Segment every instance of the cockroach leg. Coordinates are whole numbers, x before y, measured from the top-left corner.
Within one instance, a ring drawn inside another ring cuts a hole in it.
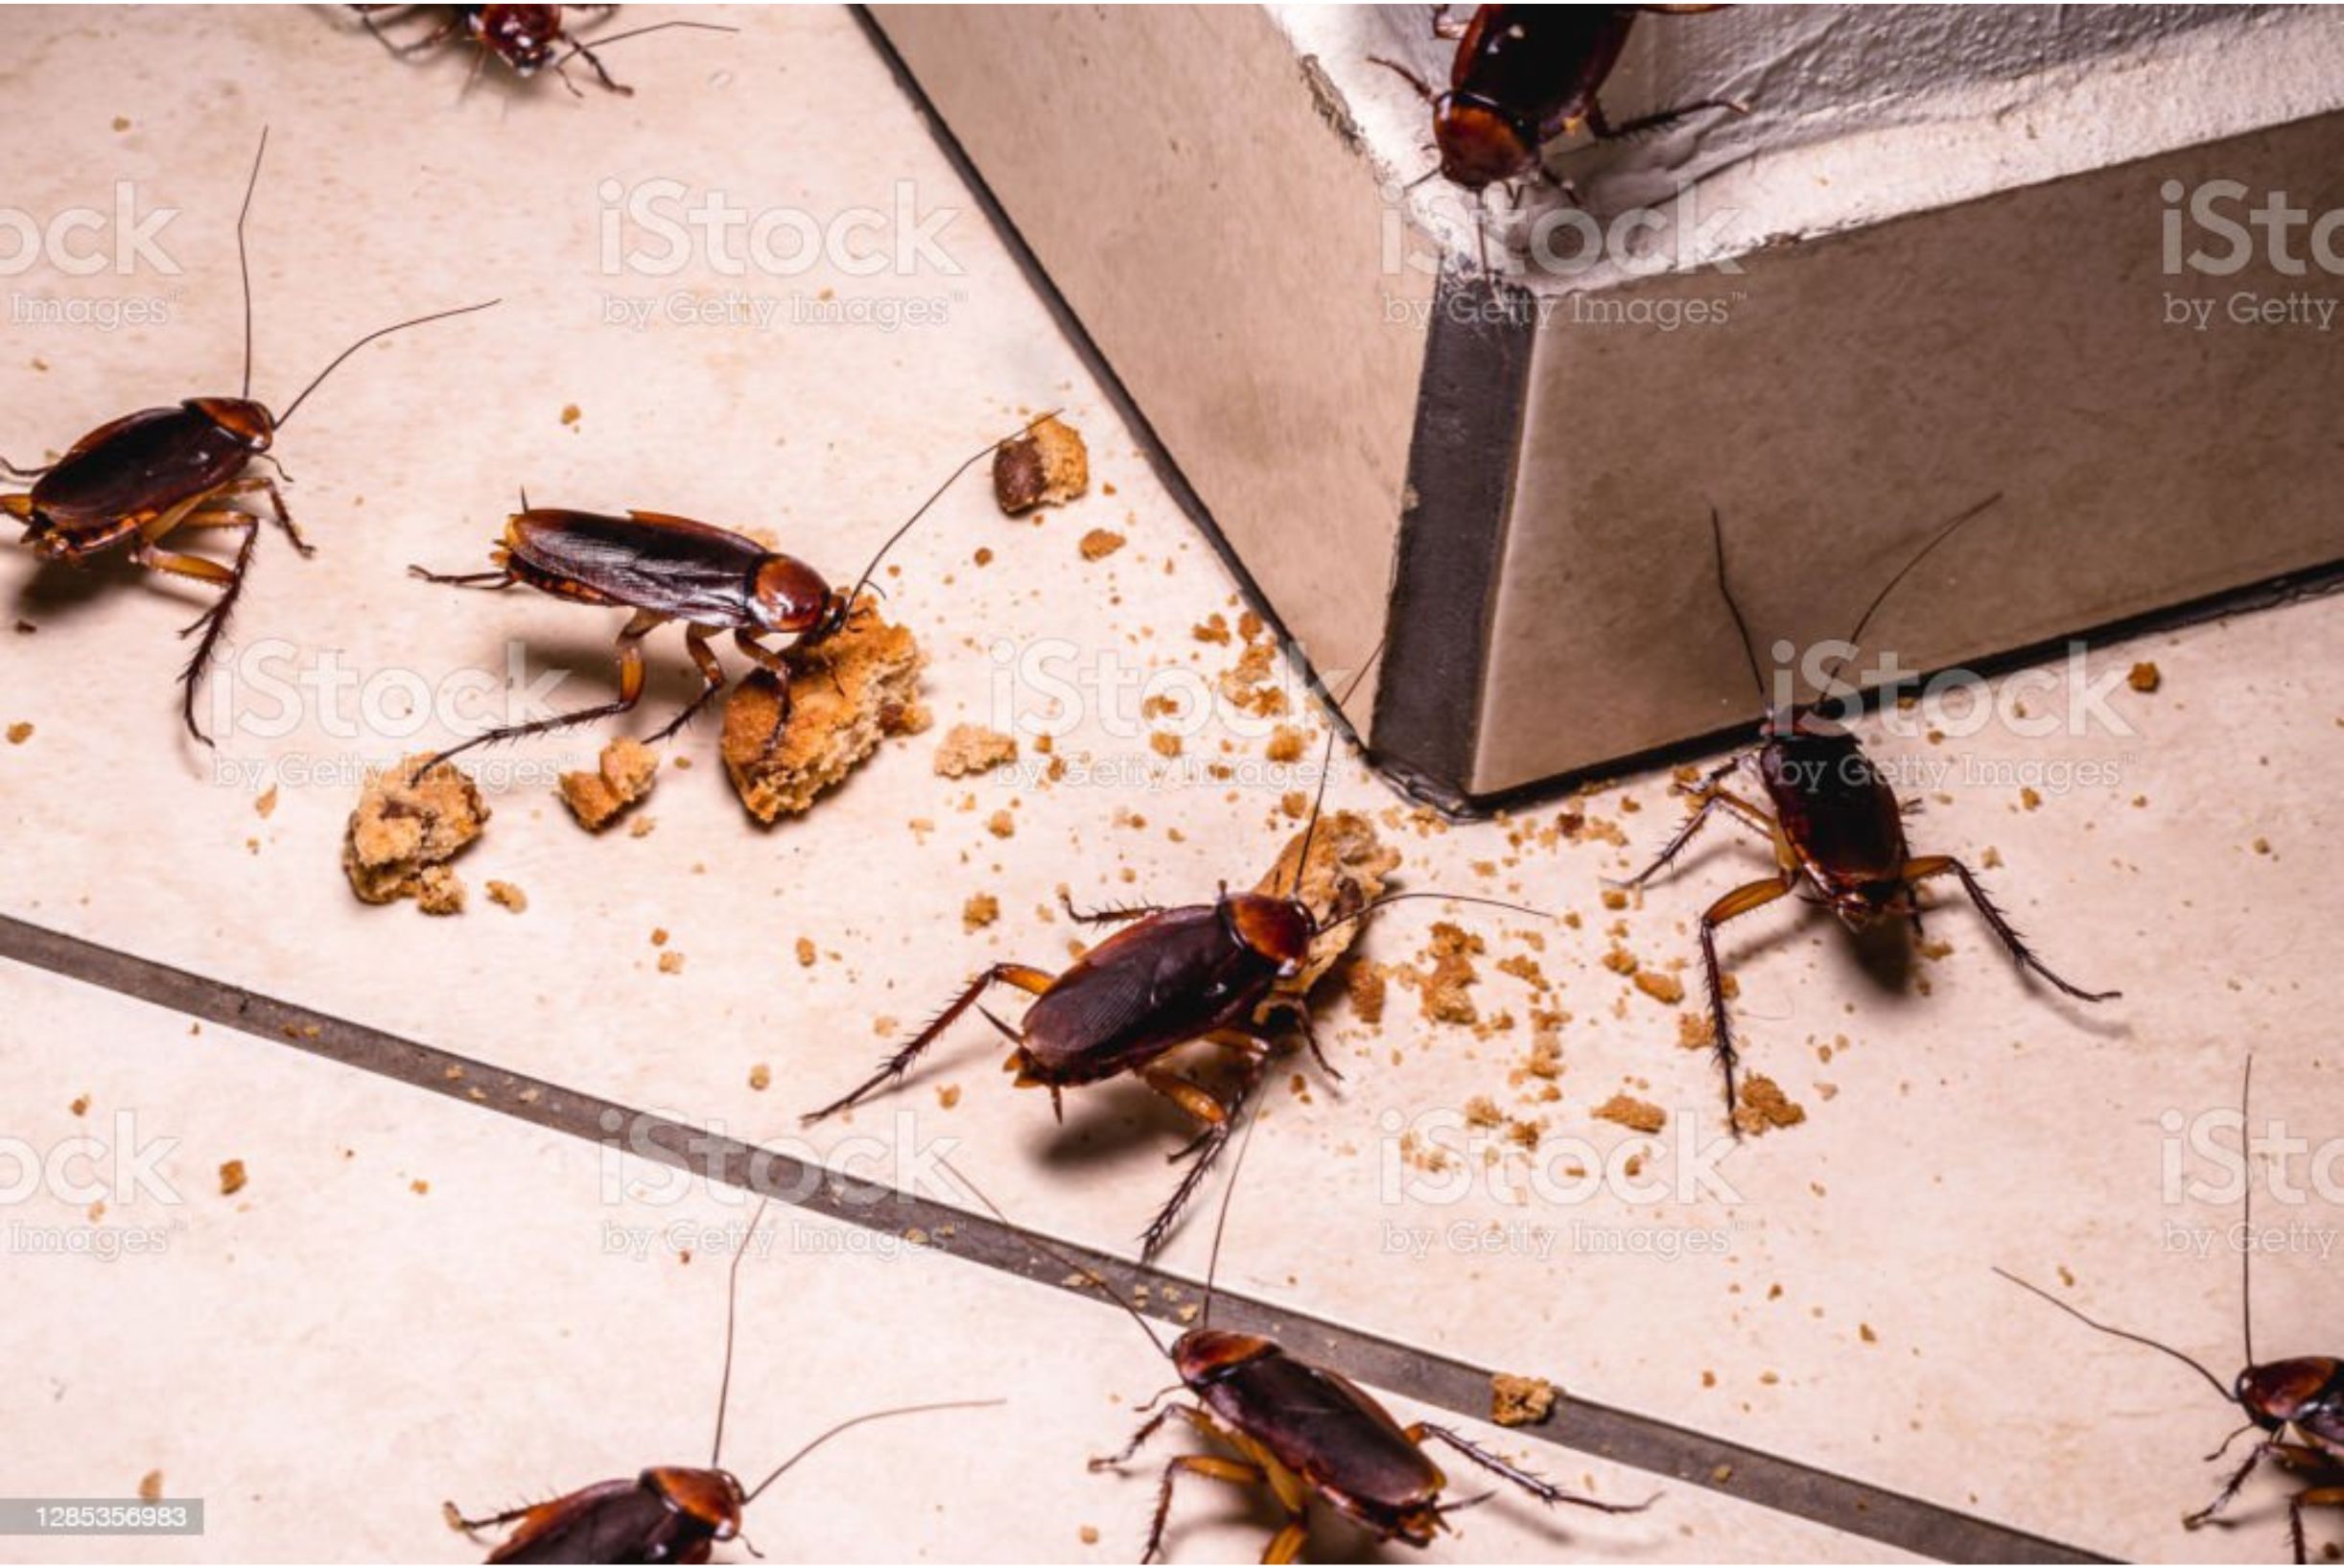
[[[1332,1065],[1322,1047],[1309,1008],[1305,1005],[1292,1009],[1291,1014],[1309,1052],[1321,1071],[1331,1080],[1338,1083],[1344,1081],[1344,1074]]]
[[[1423,78],[1408,66],[1380,56],[1369,56],[1369,62],[1385,68],[1396,74],[1413,88],[1423,102],[1430,104],[1435,103],[1437,95],[1434,90]]]
[[[2308,1507],[2344,1508],[2344,1485],[2309,1487],[2297,1493],[2289,1500],[2289,1522],[2294,1559],[2297,1564],[2308,1564],[2309,1557],[2304,1510]]]
[[[1732,1043],[1715,939],[1716,929],[1724,923],[1790,895],[1798,886],[1795,874],[1786,870],[1772,878],[1746,884],[1720,898],[1700,918],[1700,940],[1717,1055],[1723,1071],[1729,1126],[1738,1106],[1736,1075],[1738,1056]]]
[[[1089,910],[1079,909],[1072,901],[1070,893],[1062,886],[1059,891],[1059,899],[1066,915],[1079,924],[1117,924],[1150,917],[1163,912],[1163,907],[1150,903],[1096,907]]]
[[[1112,1456],[1093,1457],[1088,1463],[1088,1469],[1093,1473],[1122,1469],[1166,1423],[1176,1416],[1186,1418],[1193,1422],[1201,1413],[1187,1406],[1169,1405],[1152,1415],[1134,1435],[1121,1451]]]
[[[23,480],[35,480],[49,473],[56,466],[50,463],[34,469],[17,465],[4,456],[0,456],[0,472],[12,479]]]
[[[2020,965],[2029,970],[2066,995],[2088,1003],[2117,999],[2122,994],[2113,991],[2097,993],[2084,990],[2057,974],[2037,957],[1999,907],[1993,902],[1973,872],[1961,861],[1949,855],[1927,855],[1908,860],[1901,874],[1908,883],[1946,875],[1956,876],[1982,917]]]
[[[685,634],[688,651],[702,679],[702,689],[668,724],[649,737],[653,742],[666,741],[687,725],[726,684],[726,677],[713,651],[708,645],[709,630],[695,625],[687,625]]]
[[[2185,1528],[2194,1531],[2215,1520],[2233,1503],[2250,1477],[2281,1445],[2272,1441],[2266,1440],[2258,1443],[2251,1449],[2245,1461],[2228,1479],[2212,1502],[2198,1510],[2186,1516],[2183,1521]]]
[[[425,37],[404,45],[395,42],[375,21],[372,11],[379,8],[358,7],[363,24],[394,59],[408,59],[452,41],[461,33],[461,22],[452,15]]]
[[[1260,1466],[1247,1462],[1208,1455],[1181,1455],[1166,1463],[1159,1488],[1158,1502],[1147,1545],[1140,1559],[1143,1564],[1159,1560],[1177,1479],[1183,1475],[1192,1475],[1244,1487],[1264,1486],[1268,1478]],[[1282,1560],[1264,1556],[1263,1561]]]
[[[1713,811],[1722,807],[1764,836],[1772,837],[1775,831],[1775,821],[1761,808],[1713,783],[1706,783],[1696,797],[1697,807],[1661,853],[1645,869],[1632,878],[1616,885],[1630,890],[1640,887],[1675,861],[1705,824]],[[1722,776],[1723,770],[1711,776],[1713,780]]]
[[[443,1518],[451,1529],[472,1536],[481,1530],[501,1528],[527,1516],[532,1509],[531,1505],[523,1505],[487,1517],[476,1519],[465,1517],[452,1501],[442,1501]]]
[[[1008,984],[1037,995],[1049,988],[1055,978],[1045,971],[1015,963],[1001,963],[981,971],[964,991],[903,1046],[883,1061],[878,1072],[840,1099],[800,1117],[803,1125],[810,1126],[856,1104],[879,1088],[902,1079],[921,1055],[994,984]]]
[[[1549,1506],[1563,1504],[1613,1514],[1635,1513],[1650,1508],[1656,1499],[1649,1498],[1636,1504],[1613,1504],[1566,1492],[1538,1475],[1521,1468],[1477,1445],[1450,1429],[1420,1421],[1407,1429],[1408,1438],[1420,1446],[1428,1437],[1445,1444],[1482,1467],[1509,1481]]]
[[[1654,131],[1700,112],[1721,108],[1745,117],[1749,111],[1748,106],[1731,99],[1716,98],[1696,101],[1613,125],[1608,122],[1599,104],[1590,99],[1585,119],[1590,133],[1600,140],[1621,140]]]
[[[465,573],[439,574],[420,566],[410,564],[408,570],[410,576],[439,585],[493,591],[501,591],[517,585],[522,580],[503,569]]]
[[[1151,1257],[1160,1249],[1180,1216],[1229,1142],[1236,1121],[1264,1077],[1264,1065],[1271,1049],[1268,1042],[1232,1031],[1219,1031],[1207,1039],[1245,1054],[1249,1066],[1229,1101],[1222,1101],[1193,1082],[1160,1065],[1140,1071],[1140,1081],[1196,1119],[1203,1127],[1198,1136],[1168,1158],[1190,1160],[1171,1197],[1143,1232],[1141,1257]]]
[[[620,715],[631,711],[641,699],[645,678],[642,641],[666,619],[648,611],[636,611],[620,633],[615,644],[621,678],[620,695],[609,703],[489,731],[437,754],[416,770],[418,776],[463,753],[482,745],[542,734],[602,718]]]

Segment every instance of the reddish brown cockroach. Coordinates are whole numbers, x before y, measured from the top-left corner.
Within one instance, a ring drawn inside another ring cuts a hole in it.
[[[2252,1224],[2252,1137],[2247,1116],[2251,1088],[2252,1058],[2248,1059],[2241,1089],[2242,1217],[2240,1226],[2241,1318],[2245,1366],[2227,1390],[2203,1363],[2171,1346],[2097,1321],[2041,1288],[1997,1267],[1996,1273],[2100,1332],[2158,1350],[2196,1371],[2225,1400],[2237,1404],[2248,1419],[2206,1459],[2220,1460],[2239,1437],[2252,1431],[2262,1434],[2242,1466],[2230,1476],[2213,1502],[2183,1520],[2193,1531],[2216,1519],[2236,1498],[2249,1477],[2266,1459],[2313,1479],[2289,1498],[2289,1527],[2295,1563],[2309,1561],[2304,1511],[2309,1507],[2344,1508],[2344,1356],[2305,1356],[2260,1364],[2255,1359],[2251,1317],[2251,1260],[2255,1245]],[[2299,1441],[2285,1441],[2290,1424]]]
[[[1575,1495],[1485,1449],[1452,1429],[1422,1420],[1403,1426],[1382,1403],[1343,1374],[1298,1357],[1266,1337],[1213,1328],[1211,1319],[1220,1247],[1244,1154],[1242,1148],[1217,1220],[1199,1322],[1167,1346],[1145,1317],[1094,1271],[1029,1232],[1020,1232],[1053,1260],[1075,1271],[1132,1317],[1197,1401],[1192,1405],[1165,1405],[1145,1421],[1119,1454],[1090,1460],[1091,1471],[1119,1470],[1175,1416],[1229,1453],[1179,1455],[1163,1470],[1142,1563],[1159,1558],[1177,1478],[1187,1475],[1269,1490],[1287,1516],[1259,1560],[1265,1563],[1292,1563],[1309,1539],[1308,1507],[1315,1498],[1382,1540],[1426,1548],[1446,1526],[1446,1516],[1488,1500],[1490,1492],[1454,1504],[1442,1501],[1449,1481],[1425,1450],[1427,1440],[1438,1440],[1549,1506],[1567,1505],[1612,1514],[1640,1512],[1656,1500],[1620,1506]],[[1012,1224],[985,1195],[955,1169],[952,1174],[1004,1225]]]
[[[645,681],[642,640],[670,620],[685,621],[686,645],[702,679],[702,690],[652,739],[666,739],[683,727],[725,686],[727,678],[708,642],[715,631],[729,631],[740,652],[778,677],[779,705],[770,740],[778,740],[788,714],[788,652],[832,636],[845,625],[881,561],[963,474],[996,449],[990,445],[962,463],[880,547],[851,592],[835,592],[812,567],[737,532],[672,515],[633,510],[622,517],[530,506],[509,517],[502,541],[491,550],[494,571],[442,574],[410,565],[410,574],[432,583],[501,591],[520,584],[574,602],[634,611],[619,635],[620,695],[610,703],[489,731],[436,755],[423,771],[474,747],[548,732],[627,713],[640,701]],[[758,640],[764,635],[791,635],[790,648],[773,650]]]
[[[354,5],[366,28],[395,59],[410,59],[461,40],[477,48],[473,81],[492,57],[525,82],[549,66],[574,96],[580,92],[564,68],[571,59],[584,59],[603,87],[622,96],[632,96],[634,90],[614,81],[594,50],[660,31],[678,28],[733,33],[738,29],[715,24],[676,19],[593,40],[593,47],[566,32],[561,6],[491,4],[487,5],[452,5],[440,8],[395,5]],[[376,12],[442,9],[448,13],[428,35],[403,44],[391,39],[375,21]],[[615,9],[606,6],[586,8],[600,11]]]
[[[1797,892],[1830,908],[1851,930],[1861,932],[1889,921],[1908,921],[1917,935],[1922,924],[1916,884],[1935,877],[1954,876],[2014,960],[2070,996],[2096,1003],[2121,994],[2087,992],[2056,974],[2035,955],[1965,863],[1948,854],[1913,855],[1907,845],[1902,807],[1889,784],[1849,731],[1813,709],[1785,705],[1770,709],[1756,751],[1738,754],[1711,771],[1692,792],[1696,809],[1654,861],[1623,886],[1638,888],[1673,861],[1719,808],[1771,840],[1777,862],[1776,875],[1740,886],[1714,902],[1700,919],[1700,941],[1716,1050],[1723,1072],[1729,1125],[1737,1108],[1736,1065],[1714,935],[1721,924]],[[1845,643],[1852,648],[1895,587],[1934,550],[2001,498],[1998,493],[1954,518],[1914,553],[1871,601]],[[1718,586],[1739,632],[1763,702],[1768,696],[1754,644],[1727,580],[1722,525],[1713,508],[1712,522]],[[1753,762],[1771,813],[1722,784],[1726,776]],[[1823,682],[1828,689],[1840,667],[1836,661]]]
[[[902,1078],[924,1052],[994,984],[1008,984],[1034,996],[1017,1029],[980,1006],[979,1012],[1014,1046],[1004,1065],[1020,1088],[1045,1088],[1063,1122],[1063,1090],[1131,1075],[1197,1122],[1199,1135],[1170,1158],[1190,1159],[1189,1169],[1144,1233],[1142,1256],[1153,1255],[1227,1142],[1236,1113],[1258,1083],[1275,1049],[1254,1019],[1278,981],[1299,974],[1315,937],[1401,900],[1431,898],[1538,913],[1497,901],[1428,892],[1387,896],[1324,925],[1298,895],[1331,766],[1324,765],[1297,866],[1295,889],[1286,897],[1222,891],[1213,902],[1173,907],[1149,904],[1082,912],[1061,895],[1069,918],[1085,924],[1128,924],[1057,974],[1019,963],[998,963],[982,971],[941,1013],[856,1089],[803,1118],[809,1125],[854,1106]],[[1162,1062],[1174,1050],[1202,1041],[1237,1055],[1245,1074],[1228,1101]],[[1323,1071],[1340,1077],[1320,1049],[1305,1011],[1296,1010],[1305,1041]],[[1335,737],[1330,718],[1328,764]]]
[[[729,1272],[725,1348],[712,1456],[708,1466],[653,1466],[633,1479],[605,1481],[549,1500],[477,1519],[464,1517],[452,1502],[441,1506],[450,1527],[470,1534],[484,1529],[511,1527],[511,1533],[490,1552],[489,1563],[707,1563],[714,1545],[738,1538],[744,1509],[789,1469],[837,1435],[869,1422],[905,1415],[998,1406],[1003,1400],[961,1401],[916,1405],[874,1412],[839,1423],[817,1436],[750,1489],[721,1464],[724,1421],[732,1371],[739,1266],[769,1201],[762,1199]]]
[[[199,741],[213,744],[195,716],[198,686],[242,590],[261,524],[257,515],[229,503],[245,496],[266,496],[274,520],[303,555],[311,553],[272,479],[243,477],[254,458],[269,458],[275,436],[320,384],[362,347],[404,329],[488,308],[498,300],[415,318],[368,334],[330,362],[280,416],[251,398],[252,304],[244,233],[269,139],[264,129],[236,226],[246,326],[243,389],[237,397],[193,397],[174,408],[146,410],[120,417],[84,435],[52,465],[29,470],[0,458],[0,472],[35,481],[29,492],[0,495],[0,512],[25,524],[22,541],[44,560],[79,565],[123,546],[139,567],[217,588],[221,597],[181,635],[202,634],[181,678],[185,725]],[[159,548],[174,531],[200,528],[238,528],[243,532],[232,565]]]
[[[1442,158],[1438,173],[1476,195],[1490,186],[1542,175],[1541,147],[1582,127],[1600,139],[1617,139],[1658,129],[1708,108],[1746,113],[1745,106],[1727,99],[1707,99],[1613,125],[1605,114],[1597,95],[1621,57],[1637,12],[1683,13],[1714,7],[1481,5],[1466,24],[1447,18],[1445,5],[1433,8],[1436,36],[1459,39],[1447,90],[1437,92],[1413,70],[1376,56],[1371,60],[1402,76],[1434,109],[1434,137]]]

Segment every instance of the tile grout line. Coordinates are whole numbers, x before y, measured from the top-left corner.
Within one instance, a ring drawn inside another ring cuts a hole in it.
[[[1202,1283],[876,1182],[850,1178],[796,1158],[586,1094],[0,914],[0,957],[421,1088],[761,1194],[826,1218],[891,1233],[925,1231],[927,1249],[1037,1283],[1097,1299],[1095,1290],[1039,1249],[1034,1237],[1098,1273],[1119,1295],[1178,1327],[1171,1302]],[[1659,1420],[1565,1396],[1549,1422],[1512,1435],[1611,1461],[1913,1554],[1947,1561],[2104,1563],[2097,1554]],[[1225,1322],[1269,1336],[1364,1383],[1470,1419],[1487,1419],[1490,1369],[1223,1290],[1216,1297]]]

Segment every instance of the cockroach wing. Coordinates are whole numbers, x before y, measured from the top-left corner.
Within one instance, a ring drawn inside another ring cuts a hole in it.
[[[487,1560],[492,1563],[658,1563],[705,1561],[709,1554],[710,1533],[639,1481],[607,1481],[533,1507]]]
[[[1048,1080],[1063,1084],[1092,1082],[1124,1071],[1246,1015],[1275,978],[1274,969],[1231,935],[1216,905],[1193,905],[1160,911],[1118,931],[1067,969],[1026,1012],[1023,1030],[1027,1053]]]
[[[707,524],[652,513],[633,513],[623,517],[543,508],[520,514],[507,528],[507,546],[527,568],[583,585],[620,603],[704,625],[731,627],[752,626],[752,575],[767,552],[752,539]]]
[[[1852,736],[1795,735],[1770,740],[1761,752],[1761,768],[1770,797],[1794,848],[1817,868],[1849,880],[1887,880],[1900,877],[1909,853],[1899,805],[1886,779]]]
[[[179,407],[142,410],[117,419],[83,437],[32,489],[35,510],[65,531],[157,515],[235,479],[252,454],[241,439],[194,409]]]
[[[1372,1522],[1388,1520],[1436,1500],[1446,1482],[1440,1468],[1415,1444],[1384,1407],[1348,1379],[1279,1351],[1242,1364],[1206,1392],[1207,1408],[1252,1439],[1347,1513]]]

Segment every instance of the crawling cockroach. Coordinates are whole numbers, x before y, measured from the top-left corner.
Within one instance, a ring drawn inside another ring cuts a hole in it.
[[[1637,12],[1683,13],[1714,7],[1482,5],[1465,24],[1447,17],[1445,5],[1433,8],[1435,35],[1458,40],[1447,90],[1438,92],[1409,68],[1380,57],[1372,59],[1407,80],[1434,110],[1433,131],[1442,161],[1438,172],[1464,189],[1479,194],[1491,185],[1542,175],[1541,147],[1582,127],[1598,139],[1615,139],[1649,131],[1707,109],[1747,112],[1744,105],[1724,98],[1701,100],[1615,125],[1607,119],[1597,96],[1620,59]]]
[[[1315,937],[1404,899],[1442,898],[1537,914],[1495,901],[1432,893],[1388,895],[1324,924],[1299,895],[1331,767],[1324,767],[1296,865],[1295,885],[1285,897],[1223,889],[1213,902],[1172,907],[1148,904],[1082,912],[1061,894],[1070,919],[1125,925],[1057,974],[1012,961],[992,965],[859,1087],[803,1119],[814,1124],[902,1080],[919,1057],[994,984],[1007,984],[1034,996],[1017,1029],[980,1008],[988,1021],[1014,1046],[1004,1065],[1020,1088],[1045,1088],[1062,1121],[1064,1089],[1132,1075],[1198,1123],[1198,1136],[1171,1158],[1190,1158],[1189,1169],[1143,1234],[1143,1256],[1155,1253],[1228,1140],[1235,1113],[1259,1082],[1275,1047],[1256,1018],[1280,982],[1300,974]],[[1163,1062],[1172,1051],[1202,1041],[1240,1057],[1245,1071],[1227,1101]],[[1340,1078],[1318,1046],[1305,1008],[1280,1009],[1301,1022],[1304,1039],[1323,1070]]]
[[[1692,793],[1695,810],[1655,860],[1624,886],[1637,888],[1671,863],[1720,808],[1772,841],[1778,868],[1774,876],[1738,887],[1714,902],[1700,919],[1700,939],[1715,1045],[1723,1068],[1729,1124],[1737,1108],[1736,1064],[1715,941],[1719,925],[1797,892],[1828,907],[1855,932],[1901,919],[1920,931],[1919,881],[1954,876],[2015,960],[2063,993],[2089,1003],[2114,999],[2120,992],[2088,992],[2059,976],[2034,954],[1965,863],[1948,854],[1912,855],[1908,845],[1900,803],[1889,784],[1848,730],[1811,708],[1786,705],[1770,709],[1756,751],[1738,754],[1711,771]],[[1895,587],[1928,555],[2001,498],[1997,494],[1951,520],[1912,555],[1872,600],[1844,644],[1852,648]],[[1711,513],[1718,586],[1736,626],[1763,702],[1768,697],[1754,644],[1727,580],[1722,523]],[[1726,776],[1752,763],[1771,813],[1723,784]],[[1828,688],[1840,668],[1837,662],[1823,683]]]
[[[1487,1501],[1489,1494],[1444,1503],[1449,1482],[1424,1446],[1437,1440],[1549,1506],[1567,1505],[1611,1514],[1640,1513],[1655,1500],[1615,1505],[1573,1494],[1488,1451],[1450,1428],[1423,1420],[1402,1425],[1381,1402],[1344,1375],[1297,1356],[1269,1338],[1211,1326],[1220,1246],[1238,1172],[1233,1172],[1217,1221],[1199,1322],[1167,1346],[1147,1319],[1094,1271],[1028,1232],[1022,1233],[1055,1262],[1072,1269],[1130,1315],[1173,1368],[1194,1405],[1167,1404],[1145,1421],[1119,1454],[1090,1460],[1091,1471],[1119,1470],[1176,1416],[1227,1454],[1183,1454],[1165,1465],[1141,1563],[1152,1562],[1160,1555],[1176,1481],[1184,1474],[1269,1490],[1287,1517],[1259,1559],[1267,1564],[1294,1562],[1309,1539],[1308,1507],[1316,1499],[1382,1540],[1428,1548],[1449,1515]],[[956,1169],[952,1173],[1002,1224],[1012,1223]]]
[[[996,451],[992,445],[963,462],[880,547],[851,592],[836,592],[811,566],[737,532],[681,517],[643,511],[618,516],[527,506],[509,517],[502,541],[491,550],[494,571],[442,574],[410,565],[410,573],[432,583],[501,591],[520,584],[573,602],[632,610],[617,640],[621,694],[609,703],[486,732],[435,756],[430,766],[481,745],[536,735],[627,713],[639,702],[645,683],[642,641],[670,620],[684,621],[687,645],[703,688],[652,739],[666,739],[683,727],[724,687],[727,678],[708,642],[715,631],[729,631],[738,649],[777,677],[778,704],[767,745],[778,742],[788,716],[789,653],[833,636],[857,610],[864,590],[888,552],[969,468]],[[759,640],[769,634],[794,638],[786,649],[770,648]]]
[[[245,477],[250,462],[270,456],[275,437],[311,394],[360,348],[407,328],[485,309],[495,301],[418,317],[370,333],[343,351],[278,415],[251,397],[252,304],[245,231],[269,138],[264,130],[236,224],[245,315],[244,374],[238,397],[192,397],[175,408],[148,409],[120,417],[81,437],[55,464],[28,469],[0,458],[0,472],[35,481],[29,492],[0,495],[0,512],[25,523],[23,542],[43,559],[79,565],[121,547],[145,570],[189,579],[218,590],[221,597],[181,634],[201,636],[181,678],[184,721],[195,739],[212,745],[196,715],[199,683],[241,594],[261,524],[258,516],[230,503],[254,495],[266,497],[273,519],[304,556],[314,551],[295,525],[273,479]],[[243,532],[232,565],[159,548],[176,530],[238,528]]]
[[[633,1479],[605,1481],[551,1499],[478,1519],[464,1517],[452,1502],[441,1507],[450,1527],[469,1534],[487,1529],[512,1528],[485,1560],[491,1563],[706,1563],[715,1544],[739,1539],[744,1509],[794,1465],[841,1433],[869,1422],[906,1415],[996,1406],[1000,1400],[943,1402],[881,1410],[844,1421],[820,1434],[749,1489],[721,1463],[724,1420],[731,1378],[739,1268],[767,1204],[762,1200],[730,1269],[724,1358],[712,1455],[708,1466],[653,1466]]]
[[[434,7],[393,5],[354,5],[367,30],[397,59],[410,59],[462,40],[476,47],[474,80],[492,58],[525,82],[550,66],[574,96],[580,92],[565,69],[570,59],[584,59],[603,87],[622,96],[632,96],[633,89],[612,79],[595,49],[669,29],[680,28],[731,33],[738,30],[718,24],[674,20],[595,39],[592,46],[566,31],[561,6],[491,4]],[[440,10],[447,13],[427,35],[401,44],[389,37],[378,24],[375,13],[387,11],[406,12]],[[607,12],[614,7],[575,8]]]
[[[2239,1406],[2247,1418],[2207,1460],[2220,1460],[2239,1437],[2252,1431],[2262,1434],[2244,1463],[2229,1477],[2212,1503],[2183,1520],[2192,1531],[2215,1520],[2235,1499],[2250,1476],[2266,1459],[2311,1480],[2289,1498],[2289,1528],[2295,1563],[2309,1561],[2304,1510],[2311,1507],[2344,1508],[2344,1356],[2305,1356],[2265,1363],[2256,1362],[2251,1321],[2251,1260],[2256,1246],[2252,1223],[2252,1136],[2247,1115],[2251,1086],[2251,1056],[2245,1070],[2240,1098],[2240,1152],[2244,1169],[2239,1239],[2244,1368],[2227,1389],[2203,1363],[2171,1346],[2097,1321],[2041,1288],[1998,1268],[1996,1273],[2100,1332],[2158,1350],[2194,1370],[2224,1399]],[[2291,1425],[2298,1440],[2285,1440]]]

